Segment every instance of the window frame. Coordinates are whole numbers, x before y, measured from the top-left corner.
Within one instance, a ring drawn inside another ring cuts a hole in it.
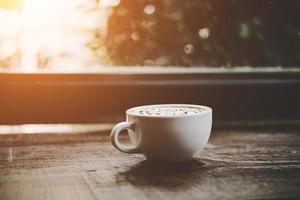
[[[68,72],[44,73],[28,73],[6,72],[0,73],[0,124],[65,123],[104,123],[124,120],[125,116],[124,111],[128,108],[135,106],[147,104],[176,103],[203,104],[213,108],[214,121],[222,123],[226,122],[265,121],[294,121],[300,119],[300,71],[296,68],[292,69],[270,68],[239,68],[235,69],[211,68],[149,68],[145,70],[133,67],[124,68],[120,67],[115,70],[110,70],[94,73],[72,73]]]

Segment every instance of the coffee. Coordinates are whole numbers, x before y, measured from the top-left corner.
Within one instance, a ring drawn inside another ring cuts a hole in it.
[[[162,105],[158,106],[154,106],[138,107],[134,109],[131,110],[130,113],[138,115],[147,116],[182,116],[195,115],[205,111],[205,108],[195,107],[170,105],[171,106],[165,105]]]

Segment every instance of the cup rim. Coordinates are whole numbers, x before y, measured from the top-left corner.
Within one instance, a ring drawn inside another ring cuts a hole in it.
[[[150,105],[146,105],[133,107],[126,110],[126,115],[131,116],[146,118],[183,118],[197,116],[206,115],[204,114],[210,113],[212,112],[212,108],[208,107],[208,106],[192,104],[152,104]],[[171,106],[185,107],[200,108],[205,109],[205,110],[201,112],[196,114],[186,115],[169,116],[153,115],[152,116],[148,115],[142,115],[137,113],[133,113],[132,110],[137,109],[148,107],[157,107],[155,106],[160,106],[164,107]]]

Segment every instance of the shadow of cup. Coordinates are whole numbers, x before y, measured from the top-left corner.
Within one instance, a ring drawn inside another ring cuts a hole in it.
[[[151,162],[146,160],[142,161],[131,167],[127,170],[117,174],[133,185],[138,186],[148,185],[149,186],[175,190],[180,187],[180,189],[189,187],[200,182],[202,177],[205,173],[208,168],[207,163],[204,161],[194,159],[194,160],[188,162],[180,163],[169,163]]]

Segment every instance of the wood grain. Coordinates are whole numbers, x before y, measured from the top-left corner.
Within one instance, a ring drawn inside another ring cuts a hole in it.
[[[108,135],[103,133],[64,135],[51,134],[35,135],[0,135],[0,200],[18,200],[53,199],[57,200],[98,199],[203,199],[300,199],[300,133],[289,131],[282,132],[254,130],[250,131],[215,131],[211,137],[209,145],[190,162],[170,165],[159,163],[148,163],[142,155],[130,155],[119,152],[110,145]]]

